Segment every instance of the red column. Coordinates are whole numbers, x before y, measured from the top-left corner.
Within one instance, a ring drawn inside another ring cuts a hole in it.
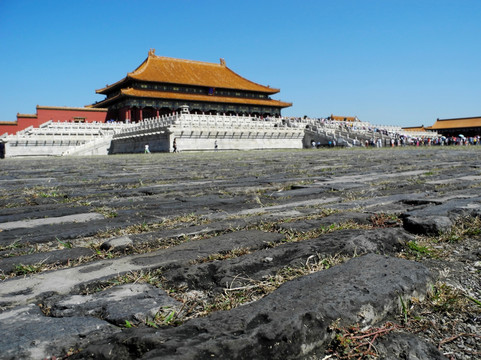
[[[140,123],[143,119],[142,118],[142,109],[140,106],[139,111],[139,121]]]
[[[156,117],[159,117],[160,113],[158,107],[156,110]]]
[[[125,120],[131,120],[131,111],[130,107],[127,107],[125,116]]]

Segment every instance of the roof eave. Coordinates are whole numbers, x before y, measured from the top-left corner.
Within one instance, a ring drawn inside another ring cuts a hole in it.
[[[106,87],[99,89],[95,91],[97,94],[101,94],[105,95],[110,92],[121,86],[123,84],[127,82],[127,81],[130,77],[128,74],[127,76],[120,80],[110,85],[107,85]]]
[[[123,93],[119,93],[119,94],[110,98],[103,99],[103,100],[94,104],[89,105],[88,107],[95,108],[104,108],[104,107],[108,109],[108,104],[113,101],[125,96]]]
[[[109,101],[123,97],[133,97],[159,99],[163,99],[161,91],[156,96],[152,96],[152,94],[131,94],[130,91],[134,89],[128,88],[126,89],[121,89],[121,93],[113,97],[108,99]],[[242,100],[242,99],[218,97],[211,97],[211,101],[204,99],[184,99],[187,101],[213,102],[216,100],[220,102],[227,103],[239,104],[238,100]],[[258,104],[258,106],[269,106],[281,108],[290,107],[294,103],[279,101],[281,100],[273,100],[275,99],[265,100],[259,99],[260,102],[273,102],[269,104],[269,103]],[[167,97],[167,99],[172,100],[184,100],[181,98],[173,98]],[[97,104],[105,104],[106,98],[104,101]],[[182,94],[188,96],[192,94]],[[254,100],[252,99],[245,99],[248,100]]]
[[[453,118],[441,119],[437,119],[437,121],[447,121],[464,120],[468,120],[481,119],[481,116],[475,116],[473,117],[469,117]]]

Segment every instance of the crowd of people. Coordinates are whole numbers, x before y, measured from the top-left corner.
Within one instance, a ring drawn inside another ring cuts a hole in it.
[[[457,136],[447,137],[443,136],[432,138],[425,137],[425,138],[410,137],[402,135],[395,138],[389,138],[389,144],[383,144],[383,142],[380,138],[367,140],[362,144],[366,147],[378,147],[389,146],[393,147],[404,146],[458,146],[477,145],[481,145],[481,140],[479,135],[471,137]]]

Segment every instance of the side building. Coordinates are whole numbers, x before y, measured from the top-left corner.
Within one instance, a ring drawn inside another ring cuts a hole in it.
[[[187,105],[192,113],[239,115],[253,115],[261,117],[277,117],[281,115],[281,110],[293,104],[272,99],[270,95],[277,94],[280,90],[255,83],[237,74],[226,66],[225,60],[221,59],[219,64],[157,56],[154,49],[149,51],[147,59],[136,69],[122,79],[95,92],[105,95],[105,99],[89,106],[93,108],[108,108],[107,120],[139,122],[146,118],[152,118],[180,111],[182,106]]]
[[[449,137],[453,136],[457,137],[461,134],[467,137],[472,137],[481,135],[481,117],[468,117],[464,118],[437,119],[435,123],[431,126],[426,128],[428,130],[436,131],[444,136]]]
[[[16,121],[8,122],[0,122],[0,135],[7,134],[14,134],[27,128],[32,127],[37,128],[41,125],[50,122],[86,123],[103,123],[106,121],[107,109],[98,108],[94,109],[90,108],[50,106],[42,106],[36,105],[36,114],[23,114],[17,113],[17,117]]]

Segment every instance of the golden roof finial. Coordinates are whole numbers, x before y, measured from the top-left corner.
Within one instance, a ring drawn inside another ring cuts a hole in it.
[[[224,58],[220,58],[220,65],[222,66],[226,66],[225,59]]]
[[[155,56],[155,49],[153,48],[152,47],[149,51],[148,56],[150,57],[151,56]]]

